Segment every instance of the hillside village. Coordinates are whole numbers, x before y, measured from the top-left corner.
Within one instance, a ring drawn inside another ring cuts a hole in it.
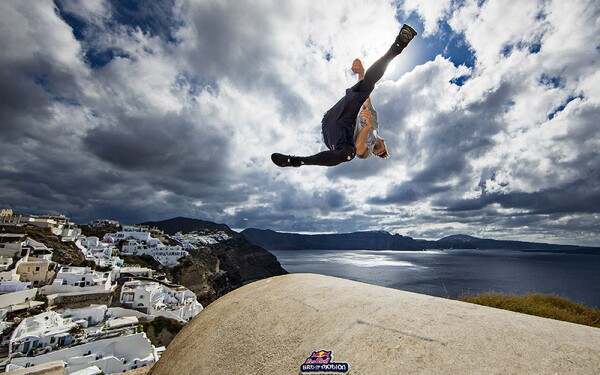
[[[84,229],[61,215],[40,216],[14,213],[8,208],[0,211],[0,370],[16,370],[55,361],[64,362],[64,373],[83,375],[121,373],[155,363],[165,349],[164,345],[154,345],[145,332],[151,322],[164,321],[159,325],[184,325],[204,309],[196,296],[204,294],[211,286],[194,284],[194,291],[175,283],[169,279],[172,270],[177,270],[183,262],[194,265],[194,269],[211,268],[208,276],[215,286],[221,278],[221,291],[212,293],[217,296],[231,289],[228,285],[235,279],[236,272],[221,270],[218,256],[207,265],[195,263],[190,253],[197,255],[204,245],[216,245],[231,239],[231,235],[219,230],[168,235],[157,229],[144,226],[121,226],[117,221],[103,220],[91,222]],[[47,238],[46,243],[40,240],[40,232]]]

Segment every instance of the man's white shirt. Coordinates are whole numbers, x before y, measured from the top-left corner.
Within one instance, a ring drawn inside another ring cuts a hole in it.
[[[364,156],[358,158],[366,159],[373,155],[373,150],[375,146],[377,141],[378,121],[377,111],[373,107],[370,102],[367,108],[371,113],[371,120],[372,126],[369,132],[367,137],[366,142],[367,149]],[[362,128],[363,129],[366,125],[366,121],[361,117],[359,112],[359,115],[357,116],[354,134],[354,139],[356,143],[356,138]],[[365,108],[363,103],[361,110]]]

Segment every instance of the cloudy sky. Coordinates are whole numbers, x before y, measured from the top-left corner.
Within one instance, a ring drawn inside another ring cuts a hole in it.
[[[293,232],[348,232],[362,230],[383,230],[419,238],[435,239],[458,232],[483,237],[600,246],[600,6],[596,0],[425,0],[246,1],[198,0],[137,1],[125,0],[40,1],[1,0],[0,12],[0,205],[26,214],[62,213],[79,223],[107,217],[129,223],[183,216],[221,222],[237,229],[251,227]],[[305,156],[322,150],[319,120],[357,78],[349,70],[353,59],[360,56],[367,67],[387,50],[404,22],[411,24],[420,34],[391,65],[372,96],[392,159],[357,160],[335,167],[276,168],[269,159],[272,151]]]

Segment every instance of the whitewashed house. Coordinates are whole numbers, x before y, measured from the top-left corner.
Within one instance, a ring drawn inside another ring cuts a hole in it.
[[[93,304],[85,308],[68,309],[64,310],[61,314],[64,318],[70,318],[74,322],[84,328],[97,325],[105,321],[108,309],[106,305],[99,305]]]
[[[80,288],[89,287],[99,287],[105,290],[110,290],[112,286],[112,271],[104,272],[98,272],[93,270],[89,267],[76,267],[70,266],[68,267],[63,267],[59,270],[53,283],[53,285],[60,285],[82,287]]]
[[[207,230],[203,231],[196,231],[185,234],[183,234],[180,232],[176,233],[172,238],[176,240],[182,244],[186,249],[194,249],[208,245],[211,245],[226,241],[232,238],[229,235],[222,231],[212,231]]]
[[[107,219],[102,219],[100,220],[94,220],[89,223],[90,226],[95,228],[109,226],[116,227],[120,226],[120,222],[115,220]]]
[[[12,257],[8,257],[2,256],[0,254],[0,272],[4,272],[8,270],[11,265],[15,263],[14,262]]]
[[[13,293],[31,289],[31,283],[29,282],[11,281],[3,281],[1,282],[0,283],[0,295],[2,294]]]
[[[72,373],[96,366],[104,373],[109,374],[120,373],[143,367],[156,362],[164,348],[155,348],[143,332],[135,334],[95,341],[83,344],[33,357],[12,358],[6,370],[14,370],[60,360],[65,362],[68,373]]]
[[[136,311],[119,308],[109,308],[105,305],[90,305],[89,307],[65,310],[60,314],[56,312],[48,312],[23,320],[11,336],[9,353],[10,359],[9,370],[33,366],[52,361],[64,361],[67,365],[67,373],[72,373],[96,366],[106,373],[123,372],[153,363],[158,359],[164,348],[157,349],[151,345],[145,334],[137,332],[139,323],[138,317],[144,319],[153,318]],[[36,356],[27,358],[27,354]]]
[[[188,256],[188,252],[178,245],[174,246],[167,246],[163,244],[158,240],[153,238],[151,241],[147,242],[139,241],[135,239],[130,239],[126,240],[122,247],[121,254],[126,255],[147,255],[152,257],[162,264],[166,266],[172,267],[177,265],[180,258]]]
[[[120,267],[116,269],[116,279],[127,277],[132,277],[137,278],[141,277],[148,278],[153,278],[154,274],[154,270],[150,268],[144,267]]]
[[[23,248],[27,249],[29,256],[50,261],[52,261],[53,249],[48,247],[44,244],[40,242],[34,240],[28,237],[23,244]]]
[[[67,242],[73,242],[81,233],[81,229],[77,227],[75,223],[71,222],[65,215],[44,215],[40,216],[34,215],[25,215],[19,218],[19,222],[28,224],[43,228],[49,228],[54,235],[60,236],[62,241]]]
[[[87,294],[109,294],[115,290],[117,285],[113,280],[113,275],[114,271],[102,272],[95,271],[88,267],[63,267],[58,273],[52,285],[47,285],[40,288],[40,293],[48,298],[48,302],[51,306],[57,297],[63,296]]]
[[[99,238],[94,236],[91,236],[87,237],[82,235],[78,238],[76,242],[77,242],[85,248],[87,249],[99,246],[101,242]]]
[[[124,241],[121,250],[121,254],[126,255],[147,255],[152,257],[164,265],[171,267],[178,265],[178,260],[190,254],[180,246],[169,246],[165,245],[158,239],[153,237],[150,231],[146,227],[123,226],[123,230],[116,233],[109,233],[104,236],[103,241],[109,243],[116,243],[120,241]]]
[[[150,233],[147,228],[142,227],[128,226],[123,226],[123,230],[116,233],[108,233],[104,236],[103,240],[104,242],[115,243],[119,241],[131,238],[140,241],[150,241],[152,238]]]
[[[0,256],[7,258],[22,258],[28,255],[27,249],[23,247],[26,239],[26,235],[22,234],[6,233],[0,233]]]
[[[203,310],[202,306],[197,300],[195,294],[185,287],[179,286],[170,287],[164,284],[157,282],[136,280],[124,283],[121,291],[120,302],[126,307],[139,310],[149,315],[156,316],[162,316],[168,318],[175,319],[182,322],[187,322]]]
[[[36,288],[32,289],[26,289],[13,292],[0,294],[0,311],[7,313],[12,313],[23,310],[27,310],[36,307],[42,306],[45,302],[37,301],[35,299],[38,289]]]
[[[11,306],[23,304],[30,301],[33,301],[37,293],[37,288],[32,289],[24,289],[11,292],[5,293],[0,294],[0,309],[10,308]],[[38,304],[43,306],[43,301]]]
[[[92,305],[86,308],[74,309],[65,310],[62,314],[63,317],[71,319],[81,327],[84,328],[84,337],[80,342],[85,343],[127,335],[131,335],[137,333],[139,321],[136,311],[124,309],[120,312],[115,313],[112,309],[108,309],[106,305]]]
[[[80,236],[75,243],[75,244],[82,252],[87,260],[92,261],[98,265],[104,267],[119,267],[123,265],[123,260],[113,255],[116,250],[115,244],[111,243],[101,242],[98,237],[90,236],[91,237]]]
[[[168,246],[162,245],[152,249],[151,256],[162,264],[169,267],[173,267],[179,265],[179,259],[189,256],[189,253],[180,246]]]
[[[0,272],[0,281],[1,283],[10,282],[20,282],[21,278],[18,272],[17,271],[19,265],[25,261],[25,259],[21,258],[15,263],[14,267],[9,267],[9,268],[5,270]],[[13,258],[8,258],[11,259]]]
[[[11,335],[9,347],[9,355],[14,356],[16,352],[25,355],[35,352],[42,351],[49,351],[65,345],[69,345],[75,342],[75,336],[74,332],[78,325],[69,319],[65,319],[59,314],[53,311],[49,311],[23,320]]]

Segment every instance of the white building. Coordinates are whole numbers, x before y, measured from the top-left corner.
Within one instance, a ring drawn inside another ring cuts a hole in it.
[[[34,300],[38,290],[35,288],[33,289],[26,289],[13,292],[9,293],[5,293],[0,295],[0,309],[12,312],[26,309],[31,308],[35,306],[40,306],[44,304],[43,302],[37,301]]]
[[[52,260],[53,250],[52,248],[48,248],[45,244],[34,240],[28,237],[24,242],[23,247],[28,250],[29,256],[35,257],[40,259],[44,259],[50,261]]]
[[[26,253],[22,253],[23,249],[23,245],[25,244],[26,238],[26,234],[0,233],[0,255],[7,257],[21,257],[26,255]]]
[[[101,242],[98,237],[90,236],[91,237],[80,236],[75,243],[77,247],[81,250],[87,260],[92,261],[98,265],[104,267],[119,267],[123,265],[123,260],[113,255],[116,250],[116,248],[113,243]]]
[[[173,246],[167,246],[163,244],[158,240],[153,238],[152,240],[147,242],[130,239],[126,240],[122,247],[121,254],[126,255],[146,255],[151,256],[162,264],[171,267],[178,265],[178,260],[189,255],[190,254],[179,245]]]
[[[99,227],[103,227],[107,226],[116,227],[120,226],[120,222],[115,220],[105,219],[101,219],[103,220],[94,220],[89,223],[90,226],[95,228]]]
[[[116,278],[119,279],[123,277],[132,277],[137,278],[142,277],[149,278],[153,278],[154,274],[154,270],[150,268],[142,267],[119,267],[116,271]]]
[[[67,373],[72,373],[96,366],[106,373],[122,372],[141,367],[157,361],[164,348],[155,349],[143,333],[137,333],[139,322],[138,318],[147,319],[151,317],[136,311],[119,308],[109,308],[105,305],[90,305],[89,307],[65,310],[60,314],[56,312],[48,312],[23,320],[15,330],[10,341],[10,370],[38,365],[47,362],[61,360],[67,364]],[[24,357],[29,353],[35,357]]]
[[[186,249],[194,249],[208,245],[211,245],[226,241],[232,238],[229,235],[222,231],[215,231],[206,230],[202,231],[196,231],[185,234],[183,234],[180,232],[176,233],[172,238],[176,240],[182,244]]]
[[[92,236],[87,237],[82,235],[78,238],[77,242],[85,248],[87,249],[99,246],[101,242],[100,241],[98,237]]]
[[[9,268],[14,262],[12,257],[7,257],[0,255],[0,272],[4,272],[8,270]]]
[[[203,310],[202,306],[197,300],[195,294],[186,288],[179,286],[172,288],[158,282],[144,281],[137,280],[124,283],[121,293],[120,300],[124,306],[141,311],[149,315],[156,316],[162,316],[168,318],[175,319],[182,322],[187,322]]]
[[[60,315],[64,318],[68,318],[73,322],[84,328],[82,343],[124,335],[128,335],[137,333],[139,319],[150,320],[154,318],[134,310],[119,308],[109,308],[105,305],[99,305],[93,304],[88,307],[64,310]]]
[[[12,305],[20,304],[34,299],[36,295],[38,290],[37,288],[30,289],[22,289],[0,294],[0,309],[8,307]],[[28,283],[19,283],[21,285]],[[7,286],[2,285],[3,288]]]
[[[121,254],[126,255],[147,255],[152,257],[158,261],[163,265],[170,267],[178,266],[178,260],[190,254],[180,246],[166,246],[158,239],[153,237],[147,227],[123,226],[123,230],[119,232],[106,234],[103,239],[104,242],[113,244],[120,241],[124,241],[123,245],[121,249]]]
[[[143,367],[156,362],[164,348],[155,348],[143,332],[135,334],[95,341],[60,350],[54,351],[35,357],[24,357],[11,359],[7,369],[14,370],[54,361],[61,360],[65,362],[67,371],[72,373],[96,366],[104,373],[109,374],[120,373]]]
[[[16,352],[25,355],[32,352],[45,351],[49,351],[75,342],[75,334],[70,332],[79,326],[68,319],[64,319],[60,314],[50,311],[23,320],[11,335],[9,347],[9,355],[13,356]]]
[[[64,296],[70,296],[88,294],[100,295],[102,294],[109,295],[116,289],[117,285],[113,280],[114,271],[104,272],[97,272],[87,267],[63,267],[57,276],[52,285],[47,285],[40,288],[40,293],[47,297],[49,306],[54,305],[57,298]]]
[[[16,283],[20,282],[21,278],[18,272],[17,273],[17,269],[24,261],[25,263],[25,258],[20,258],[14,265],[14,267],[10,267],[3,271],[0,271],[0,282],[2,283],[9,282]],[[13,258],[8,258],[11,259]]]
[[[123,226],[123,230],[116,233],[108,233],[104,236],[103,241],[106,242],[116,243],[120,240],[123,240],[131,238],[140,241],[150,241],[152,238],[150,233],[147,228],[131,226]]]
[[[53,285],[60,285],[82,287],[80,288],[89,287],[100,287],[105,290],[110,290],[113,285],[112,282],[112,272],[98,272],[93,270],[89,267],[74,267],[70,266],[68,267],[64,267],[59,270],[53,283]]]
[[[9,293],[13,293],[31,289],[31,282],[9,281],[4,281],[0,282],[0,295]]]
[[[94,326],[100,324],[106,320],[106,314],[108,310],[107,305],[99,305],[93,304],[89,306],[84,308],[68,309],[64,310],[61,314],[64,318],[69,318],[76,323],[82,327],[86,328],[90,326]]]
[[[49,228],[54,235],[60,236],[62,241],[71,242],[75,240],[81,233],[81,229],[77,227],[75,223],[71,222],[65,215],[44,215],[40,216],[32,215],[24,215],[18,219],[20,223],[28,224],[43,228]]]

